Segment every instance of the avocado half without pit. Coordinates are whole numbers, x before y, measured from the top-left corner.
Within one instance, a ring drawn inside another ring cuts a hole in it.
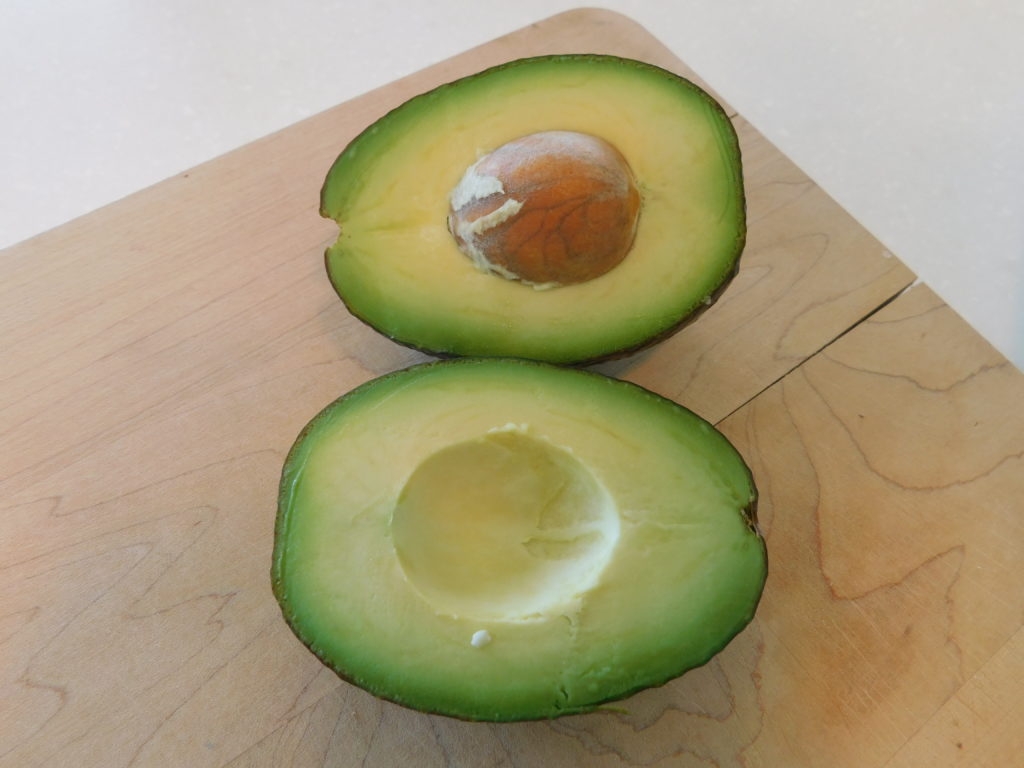
[[[642,348],[679,328],[716,300],[735,273],[745,238],[745,210],[739,146],[731,121],[715,100],[693,83],[652,65],[608,56],[566,55],[518,60],[448,84],[414,98],[378,120],[348,145],[330,169],[321,193],[321,214],[337,221],[341,233],[326,255],[328,277],[352,313],[395,341],[441,356],[510,356],[567,364],[594,362]]]
[[[329,405],[303,431],[287,458],[281,482],[272,576],[275,594],[293,631],[319,658],[347,680],[379,696],[419,710],[469,719],[499,721],[544,718],[583,712],[668,680],[708,660],[751,620],[763,589],[767,565],[765,547],[754,518],[756,492],[748,467],[724,436],[692,412],[635,385],[580,370],[520,360],[461,359],[416,366],[369,382]]]

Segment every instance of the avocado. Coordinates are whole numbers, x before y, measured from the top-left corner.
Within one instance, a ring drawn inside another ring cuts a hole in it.
[[[439,356],[517,357],[564,364],[595,362],[637,350],[671,334],[713,302],[736,273],[745,238],[745,208],[739,143],[729,118],[713,98],[690,81],[646,63],[602,55],[559,55],[517,60],[456,81],[409,100],[371,125],[348,145],[330,169],[321,192],[321,214],[339,223],[339,237],[326,253],[326,270],[336,291],[353,314],[393,340]]]
[[[766,578],[767,554],[755,520],[756,488],[741,456],[720,433],[694,413],[639,386],[587,371],[516,359],[463,358],[419,365],[370,381],[332,403],[307,425],[287,456],[281,481],[272,570],[272,586],[287,622],[304,644],[343,678],[378,696],[418,710],[475,720],[500,721],[547,718],[590,711],[599,705],[664,682],[707,661],[751,620]]]

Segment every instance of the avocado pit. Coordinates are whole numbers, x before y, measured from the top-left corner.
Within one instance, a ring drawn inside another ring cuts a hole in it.
[[[448,226],[459,248],[482,270],[543,289],[588,281],[608,272],[626,258],[635,237],[641,199],[631,169],[622,154],[607,141],[592,135],[569,131],[543,131],[512,140],[472,164],[451,193]]]

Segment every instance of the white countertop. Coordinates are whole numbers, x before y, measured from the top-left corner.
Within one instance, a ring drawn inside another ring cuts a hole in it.
[[[611,0],[596,4],[628,15],[654,33],[1016,364],[1024,368],[1024,9],[1017,0],[774,0],[758,3],[735,0]],[[164,2],[152,0],[9,0],[0,7],[0,247],[13,244],[282,127],[480,43],[579,4],[559,0],[435,0],[431,3],[228,0]]]

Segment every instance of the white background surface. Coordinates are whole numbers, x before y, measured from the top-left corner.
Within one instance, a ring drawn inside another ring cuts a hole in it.
[[[1018,0],[750,0],[610,0],[597,4],[629,15],[657,36],[1020,367],[1024,367],[1024,5]],[[0,18],[0,247],[10,245],[361,93],[579,3],[550,0],[467,0],[330,2],[326,0],[2,0]]]

